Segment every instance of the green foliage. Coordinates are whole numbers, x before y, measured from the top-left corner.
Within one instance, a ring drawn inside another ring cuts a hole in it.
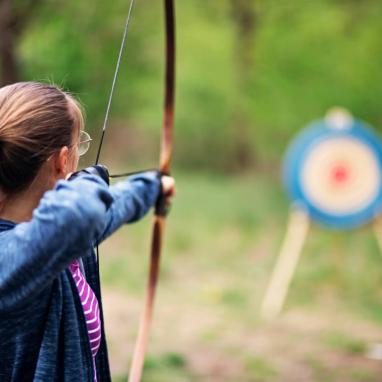
[[[235,2],[229,1],[196,0],[176,3],[177,19],[177,163],[182,166],[227,169],[235,162],[239,142],[246,142],[259,164],[271,164],[279,161],[288,140],[307,123],[322,116],[330,106],[339,105],[347,107],[357,116],[380,128],[381,118],[379,101],[382,95],[380,63],[382,59],[381,22],[382,3],[378,0],[358,1],[328,0],[283,2],[272,0],[254,2],[256,14],[255,26],[251,32],[253,43],[247,56],[253,59],[243,74],[239,73],[238,50],[240,36],[236,32],[232,11]],[[98,128],[101,124],[110,87],[128,5],[125,1],[117,0],[109,3],[98,0],[55,2],[47,0],[23,37],[20,49],[23,77],[27,79],[48,80],[59,83],[79,96],[87,110],[90,131]],[[109,143],[116,129],[129,129],[133,139],[143,140],[151,135],[158,137],[162,111],[164,43],[163,28],[163,11],[160,2],[144,2],[138,1],[134,9],[113,107]],[[153,150],[152,141],[146,139],[146,151]],[[136,137],[134,132],[147,130],[147,136]]]

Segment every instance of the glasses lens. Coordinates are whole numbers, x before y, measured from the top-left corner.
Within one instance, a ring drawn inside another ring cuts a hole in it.
[[[84,155],[89,150],[90,144],[90,143],[92,140],[90,136],[87,132],[83,131],[81,131],[80,134],[80,141],[78,145],[78,152],[80,156]]]

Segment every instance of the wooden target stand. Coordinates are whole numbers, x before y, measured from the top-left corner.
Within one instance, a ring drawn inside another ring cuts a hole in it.
[[[378,136],[363,122],[354,119],[349,112],[341,108],[331,109],[324,119],[313,123],[303,130],[292,142],[284,159],[283,170],[284,183],[292,202],[291,210],[285,236],[262,303],[261,316],[265,319],[275,318],[281,312],[306,239],[309,231],[310,222],[314,221],[322,225],[339,230],[353,229],[372,222],[376,239],[382,253],[382,144]]]

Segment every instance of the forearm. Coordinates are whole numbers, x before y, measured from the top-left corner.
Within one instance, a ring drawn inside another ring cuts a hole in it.
[[[99,238],[98,242],[103,241],[125,223],[132,223],[142,218],[154,205],[160,193],[161,186],[160,175],[157,171],[149,171],[129,177],[125,180],[109,187],[109,189],[114,201],[107,213],[106,229]]]

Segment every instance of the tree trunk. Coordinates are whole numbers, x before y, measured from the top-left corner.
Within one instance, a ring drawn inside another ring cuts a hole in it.
[[[25,29],[28,23],[33,17],[33,11],[36,10],[42,1],[40,0],[25,0],[17,2],[13,0],[0,0],[0,86],[16,82],[20,80],[19,65],[17,55],[17,48],[21,34]]]
[[[16,54],[18,31],[17,24],[15,23],[12,0],[0,0],[0,67],[1,71],[0,80],[0,85],[3,86],[7,84],[13,83],[19,80],[18,66]]]
[[[236,141],[234,154],[236,165],[239,169],[246,169],[255,163],[256,156],[251,141],[250,131],[252,127],[251,124],[248,107],[243,106],[243,99],[248,101],[248,86],[250,86],[252,77],[254,43],[255,31],[257,19],[255,9],[255,2],[248,0],[231,0],[232,14],[236,29],[235,50],[235,64],[238,93],[240,97],[234,106],[235,110],[233,119]],[[245,101],[244,104],[249,104]]]
[[[19,81],[19,76],[18,65],[15,51],[17,42],[15,37],[9,30],[7,34],[0,28],[1,39],[0,44],[0,59],[1,71],[0,86],[3,86],[12,83]]]

